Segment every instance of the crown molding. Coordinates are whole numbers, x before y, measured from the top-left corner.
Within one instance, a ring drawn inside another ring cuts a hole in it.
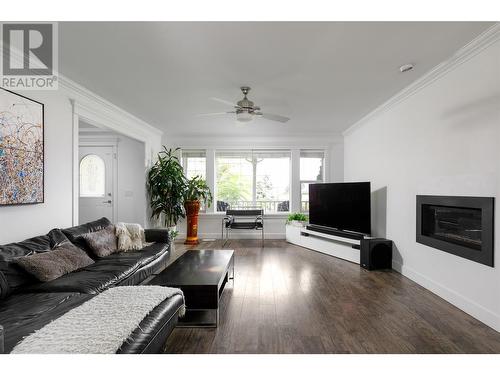
[[[374,118],[391,109],[414,95],[421,90],[447,74],[458,67],[490,46],[500,40],[500,23],[497,23],[492,26],[456,52],[446,60],[435,67],[385,102],[370,112],[352,125],[341,134],[345,137],[350,134]]]
[[[181,145],[185,147],[200,148],[249,148],[249,144],[253,149],[262,148],[280,148],[284,149],[295,148],[328,148],[334,145],[343,143],[343,138],[341,134],[329,133],[331,134],[321,136],[301,135],[290,135],[278,136],[274,135],[264,136],[244,136],[230,135],[226,136],[212,135],[205,135],[200,137],[186,136],[182,136],[169,135],[167,140],[170,145]]]
[[[92,113],[90,120],[100,117],[106,120],[106,124],[95,120],[93,124],[99,127],[110,125],[113,130],[137,137],[144,141],[148,139],[152,141],[156,139],[161,139],[163,133],[162,131],[114,104],[65,76],[58,71],[55,71],[58,81],[58,91],[63,93],[73,103],[74,107],[79,109],[88,114]],[[11,58],[16,61],[22,62],[24,57],[24,53],[16,48],[11,47]]]
[[[116,123],[121,123],[122,127],[127,126],[135,130],[139,133],[145,133],[155,137],[160,137],[164,134],[162,131],[124,110],[86,88],[80,84],[73,81],[63,75],[59,74],[59,88],[78,106],[93,112],[95,114],[101,113],[105,117]]]

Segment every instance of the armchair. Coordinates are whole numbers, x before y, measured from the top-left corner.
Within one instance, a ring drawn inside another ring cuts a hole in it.
[[[228,209],[226,212],[226,216],[222,219],[222,239],[224,239],[224,229],[226,233],[225,241],[229,240],[229,232],[234,229],[255,230],[260,230],[262,233],[262,246],[264,246],[264,210],[261,209],[235,210]],[[242,220],[242,218],[246,218],[246,220]],[[252,220],[248,220],[249,219],[254,219]]]

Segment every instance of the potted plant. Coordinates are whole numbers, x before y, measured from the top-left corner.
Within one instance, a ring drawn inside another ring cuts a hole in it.
[[[183,169],[178,158],[175,154],[179,149],[168,149],[164,146],[163,151],[159,152],[158,159],[149,171],[147,181],[152,213],[151,217],[159,220],[163,218],[165,226],[169,228],[172,239],[177,235],[176,226],[179,219],[185,217],[184,204],[184,199],[187,183]]]
[[[199,243],[198,236],[198,219],[201,202],[204,202],[207,207],[210,207],[212,200],[212,196],[209,188],[205,180],[198,176],[196,176],[189,180],[188,180],[185,192],[184,201],[185,210],[187,214],[187,233],[185,243],[191,245]]]
[[[294,213],[292,213],[288,215],[286,223],[288,225],[303,227],[308,220],[307,214],[306,216],[305,214],[298,212]]]

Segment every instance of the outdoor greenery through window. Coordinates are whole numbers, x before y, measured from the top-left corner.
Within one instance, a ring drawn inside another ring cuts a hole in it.
[[[321,150],[301,150],[300,155],[300,172],[301,194],[301,211],[305,212],[309,211],[309,183],[317,183],[324,182],[324,152]]]
[[[263,208],[266,213],[275,212],[288,212],[290,208],[290,151],[286,150],[231,151],[220,151],[216,153],[216,211],[225,211],[229,208]]]
[[[205,209],[210,212],[224,212],[228,209],[261,208],[267,213],[284,213],[293,211],[309,212],[309,196],[308,192],[310,184],[325,182],[325,150],[321,149],[260,149],[256,150],[214,149],[182,149],[181,156],[181,163],[187,178],[198,176],[206,180],[214,196],[214,203],[212,207]],[[292,167],[292,160],[296,160],[300,165]],[[292,186],[297,186],[297,190],[292,190]]]

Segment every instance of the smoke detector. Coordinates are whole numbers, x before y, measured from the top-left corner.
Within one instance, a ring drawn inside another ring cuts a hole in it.
[[[414,65],[410,63],[409,64],[405,64],[401,66],[400,67],[399,69],[401,73],[404,73],[409,71],[413,69],[414,67]]]

